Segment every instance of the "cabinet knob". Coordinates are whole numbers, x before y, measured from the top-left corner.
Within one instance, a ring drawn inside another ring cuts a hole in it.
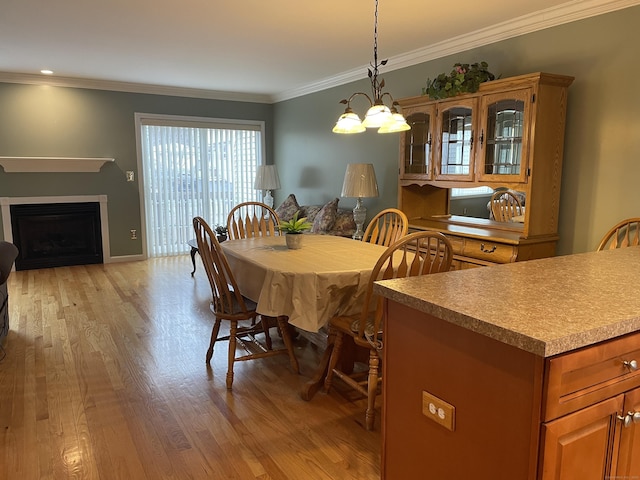
[[[632,421],[632,417],[629,413],[623,416],[619,415],[617,415],[617,419],[622,422],[623,422],[624,427],[627,428],[631,425]]]
[[[634,412],[632,416],[634,424],[635,423],[640,423],[640,412]]]
[[[623,364],[626,368],[627,366],[630,370],[631,371],[636,371],[638,368],[638,364],[636,360],[632,360],[630,361],[623,361]]]

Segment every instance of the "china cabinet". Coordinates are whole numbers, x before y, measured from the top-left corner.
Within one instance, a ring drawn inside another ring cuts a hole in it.
[[[534,73],[482,83],[478,92],[441,100],[431,100],[426,95],[398,100],[412,129],[400,135],[398,206],[409,218],[411,231],[430,229],[442,231],[455,242],[455,269],[553,256],[558,238],[558,220],[567,95],[573,77],[543,73]],[[520,193],[525,202],[525,213],[518,223],[491,220],[487,207],[485,219],[455,214],[451,211],[452,188],[480,187],[511,189]]]

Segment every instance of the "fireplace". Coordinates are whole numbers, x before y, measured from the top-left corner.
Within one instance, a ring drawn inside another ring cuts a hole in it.
[[[103,248],[101,232],[101,211],[99,202],[79,202],[75,203],[20,204],[10,205],[10,212],[13,241],[20,251],[15,263],[16,270],[24,270],[64,266],[103,263]]]

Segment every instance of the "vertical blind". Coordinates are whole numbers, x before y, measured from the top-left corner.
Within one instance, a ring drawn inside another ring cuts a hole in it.
[[[226,225],[227,214],[234,205],[242,202],[259,200],[259,192],[253,189],[253,185],[258,165],[262,163],[262,125],[226,124],[210,127],[184,121],[147,123],[143,120],[140,133],[143,174],[147,245],[148,257],[168,256],[186,253],[190,248],[186,242],[194,236],[192,218],[201,215],[213,229],[217,225]]]

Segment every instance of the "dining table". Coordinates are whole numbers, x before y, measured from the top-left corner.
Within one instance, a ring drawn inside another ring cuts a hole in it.
[[[302,245],[300,249],[289,249],[282,235],[237,239],[225,241],[221,245],[240,291],[244,296],[257,303],[256,312],[268,316],[287,316],[289,324],[308,332],[319,332],[333,316],[355,314],[362,310],[366,291],[372,270],[386,247],[338,236],[311,234],[303,234]],[[301,397],[307,401],[321,388],[328,365],[332,345],[329,339],[315,375],[302,389]]]

